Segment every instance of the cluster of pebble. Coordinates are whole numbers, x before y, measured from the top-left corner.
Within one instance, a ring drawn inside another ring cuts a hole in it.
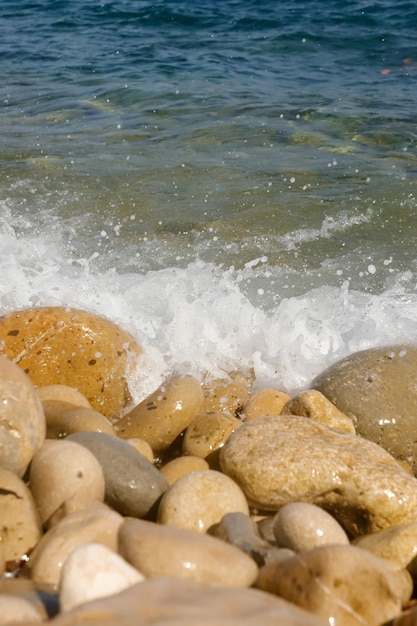
[[[114,626],[236,626],[245,624],[302,626],[413,626],[417,621],[413,591],[417,576],[417,496],[415,426],[417,420],[416,347],[404,346],[364,351],[335,364],[313,382],[312,388],[292,398],[279,388],[253,391],[251,378],[238,373],[221,381],[200,381],[190,374],[173,377],[135,407],[129,394],[129,366],[142,352],[132,338],[114,324],[85,312],[50,307],[15,313],[0,319],[0,571],[0,625],[47,622],[53,626],[97,625]]]

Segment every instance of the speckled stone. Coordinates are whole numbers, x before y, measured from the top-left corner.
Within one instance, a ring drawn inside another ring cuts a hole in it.
[[[345,532],[338,522],[328,513],[319,507],[311,504],[300,502],[288,504],[281,508],[274,519],[273,530],[278,545],[299,552],[306,551],[317,547],[321,545],[336,544],[349,545],[349,540]]]
[[[407,462],[417,475],[417,441],[415,435],[417,427],[417,388],[415,378],[415,373],[417,366],[417,347],[405,344],[361,351],[353,354],[337,362],[321,374],[313,381],[312,386],[320,391],[343,412],[353,419],[358,434],[382,446],[397,459]]]
[[[279,415],[285,405],[290,399],[289,394],[280,390],[272,388],[267,388],[259,391],[252,395],[243,407],[241,417],[245,422],[258,417],[271,416]]]
[[[334,429],[344,432],[355,434],[355,427],[351,418],[343,413],[322,394],[318,391],[313,389],[302,392],[294,398],[288,401],[281,410],[282,414],[290,414],[310,418]]]
[[[252,585],[257,576],[258,569],[253,560],[239,549],[216,538],[187,529],[173,527],[135,519],[126,519],[119,530],[119,553],[130,563],[147,577],[170,576],[176,578],[185,578],[206,583],[231,587],[246,587]]]
[[[238,512],[249,514],[249,508],[243,492],[233,480],[219,472],[211,470],[202,470],[189,473],[176,481],[162,497],[158,510],[158,522],[179,528],[185,528],[202,533],[206,532],[213,524],[219,523],[224,515],[229,512]]]
[[[35,547],[25,568],[25,573],[29,575],[31,579],[39,583],[46,583],[54,587],[58,587],[61,578],[62,568],[68,557],[74,549],[82,545],[93,542],[102,544],[117,552],[118,532],[124,518],[114,511],[103,505],[97,504],[88,508],[80,510],[66,516],[45,534]]]
[[[162,577],[145,581],[109,598],[101,599],[83,605],[67,613],[62,614],[49,621],[50,626],[138,626],[204,626],[253,626],[254,622],[258,626],[328,626],[328,622],[282,599],[255,589],[234,589],[199,583],[189,580]]]
[[[333,514],[346,530],[354,536],[378,531],[393,525],[415,520],[417,516],[417,480],[401,468],[397,462],[383,449],[371,442],[351,434],[338,432],[307,418],[291,416],[257,418],[245,424],[231,435],[220,452],[221,469],[239,484],[251,505],[261,510],[277,510],[287,503],[303,501],[321,506]]]
[[[117,416],[131,400],[128,381],[141,350],[137,343],[130,335],[113,323],[101,317],[88,312],[62,307],[44,307],[15,312],[0,318],[0,337],[1,353],[16,362],[19,367],[26,372],[37,387],[53,384],[64,384],[80,391],[90,402],[94,409],[111,418]]]
[[[267,565],[261,568],[257,582],[257,587],[275,594],[327,620],[336,626],[378,626],[400,614],[403,607],[412,594],[412,582],[407,570],[394,570],[383,560],[354,546],[330,545],[320,547],[299,554],[278,564]]]
[[[153,393],[118,421],[114,425],[119,437],[124,439],[139,438],[147,441],[155,453],[162,451],[168,448],[182,431],[191,423],[194,418],[204,410],[204,398],[201,386],[196,377],[189,376],[177,376],[165,382]]]
[[[104,432],[116,436],[116,434],[110,422],[105,416],[91,408],[81,406],[77,406],[67,402],[59,400],[47,400],[42,402],[45,415],[47,428],[47,439],[56,439],[65,437],[72,433],[89,431],[98,432]]]
[[[3,551],[3,558],[7,561],[19,561],[28,554],[41,538],[42,532],[39,515],[32,495],[25,483],[18,476],[0,467],[0,541]]]
[[[197,416],[186,429],[183,440],[182,449],[183,454],[205,458],[221,447],[230,435],[234,431],[241,426],[242,422],[238,419],[230,415],[219,412],[204,413]]]
[[[4,356],[0,356],[0,395],[1,399],[0,408],[0,466],[15,473],[19,476],[23,476],[34,454],[43,444],[45,437],[46,429],[45,418],[41,402],[28,376],[14,363]],[[1,331],[0,333],[0,346],[1,344]]]
[[[227,378],[223,379],[216,379],[203,382],[203,387],[205,402],[205,410],[207,413],[214,412],[220,412],[228,414],[235,417],[239,416],[245,403],[248,401],[253,383],[252,377],[246,376],[239,372],[231,372]]]
[[[61,611],[68,611],[86,602],[118,593],[123,590],[144,580],[144,576],[113,551],[103,545],[95,543],[91,543],[80,546],[71,552],[63,567],[59,592]]]
[[[127,442],[104,433],[80,432],[69,436],[66,441],[73,441],[86,447],[96,457],[102,468],[105,481],[105,499],[108,504],[121,514],[136,517],[143,517],[147,515],[160,497],[169,487],[168,483],[161,473],[141,454]]]
[[[90,501],[103,501],[105,490],[104,476],[101,466],[93,454],[83,446],[69,440],[46,440],[41,449],[35,455],[30,466],[30,488],[43,524],[47,524],[48,520],[58,511],[67,500],[82,493],[84,499]]]
[[[161,467],[160,471],[171,485],[183,476],[193,471],[205,470],[209,470],[209,465],[203,458],[192,456],[182,456],[174,459]]]

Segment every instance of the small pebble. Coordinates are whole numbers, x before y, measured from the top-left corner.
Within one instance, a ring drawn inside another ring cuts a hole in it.
[[[219,412],[204,413],[197,416],[186,429],[184,436],[182,447],[182,451],[184,455],[190,455],[205,458],[221,447],[232,433],[241,426],[242,422],[238,419],[227,414]]]
[[[66,402],[72,405],[87,408],[92,408],[91,404],[85,396],[81,392],[74,388],[63,384],[53,384],[49,385],[46,385],[36,388],[37,393],[42,402],[51,401],[57,401]]]
[[[281,412],[285,404],[290,400],[290,396],[286,393],[277,389],[271,388],[267,388],[259,391],[250,397],[246,404],[243,406],[241,417],[245,422],[258,417],[279,415]]]
[[[63,438],[70,434],[77,432],[91,431],[98,432],[104,432],[112,435],[116,434],[110,422],[105,416],[91,408],[76,405],[60,400],[45,400],[43,403],[47,429],[47,438]]]
[[[170,486],[171,485],[183,476],[193,471],[205,470],[209,470],[209,465],[203,458],[192,456],[182,456],[174,459],[161,467],[160,471],[167,480]]]
[[[346,415],[327,399],[323,394],[316,390],[308,390],[301,393],[294,398],[289,400],[282,409],[281,414],[290,414],[303,417],[307,417],[339,431],[355,434],[355,427],[352,419]]]

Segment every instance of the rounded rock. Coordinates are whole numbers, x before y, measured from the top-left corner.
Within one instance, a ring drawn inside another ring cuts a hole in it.
[[[238,512],[249,515],[249,508],[245,497],[242,491],[235,482],[223,474],[212,470],[193,471],[178,479],[163,496],[158,509],[158,522],[171,526],[193,530],[204,534],[213,525],[219,523],[224,515],[231,512]]]
[[[347,432],[352,434],[356,433],[352,419],[343,413],[322,394],[316,390],[307,390],[287,402],[280,413],[285,414],[290,414],[303,417],[307,417],[324,424],[329,427],[343,432]]]
[[[30,602],[24,598],[21,598],[15,595],[0,594],[0,605],[1,609],[0,616],[0,626],[4,626],[22,624],[25,626],[37,623],[44,623],[44,617],[40,611]]]
[[[241,426],[242,422],[238,419],[230,415],[219,412],[213,413],[204,413],[197,416],[186,429],[183,440],[182,451],[184,455],[189,455],[204,458],[208,457],[212,453],[220,448],[231,434],[234,431]]]
[[[55,401],[67,402],[72,405],[88,408],[92,408],[91,404],[85,396],[77,390],[67,385],[59,384],[52,384],[35,388],[42,402]]]
[[[36,503],[40,516],[42,524],[46,525],[48,521],[66,501],[80,494],[87,500],[104,501],[105,485],[103,472],[99,463],[93,454],[83,446],[69,440],[46,440],[41,449],[35,455],[30,466],[30,481],[31,491]]]
[[[137,451],[145,457],[149,462],[154,463],[154,454],[152,449],[150,445],[145,441],[141,439],[137,438],[130,438],[125,441],[130,445]]]
[[[275,516],[273,527],[273,531],[277,542],[279,546],[288,548],[296,552],[303,552],[317,547],[321,545],[335,544],[348,545],[349,540],[345,532],[338,522],[328,513],[319,507],[311,504],[300,502],[285,505]]]
[[[70,403],[59,400],[48,400],[43,402],[43,406],[46,420],[47,430],[47,438],[62,438],[76,432],[83,432],[87,431],[102,432],[112,435],[116,434],[110,422],[105,416],[91,408],[80,406],[76,406]]]
[[[197,379],[190,375],[185,376],[176,376],[162,384],[157,390],[114,424],[115,428],[119,437],[124,439],[137,438],[147,441],[154,452],[159,452],[167,449],[176,438],[204,408],[204,398],[201,386]]]
[[[239,372],[232,372],[227,379],[217,379],[206,382],[203,385],[205,404],[205,409],[206,413],[217,412],[225,413],[235,417],[239,415],[244,405],[248,400],[253,382],[252,378],[245,376]]]
[[[75,442],[87,448],[96,458],[102,467],[105,483],[105,500],[110,506],[123,515],[127,515],[135,517],[145,517],[150,511],[160,497],[169,487],[168,483],[159,470],[131,445],[125,441],[104,433],[79,432],[69,436],[66,440]]]
[[[183,476],[190,473],[190,472],[209,469],[209,465],[203,458],[192,456],[182,456],[174,459],[161,467],[160,471],[168,481],[169,485],[171,485]]]
[[[94,409],[111,418],[117,416],[131,400],[128,381],[141,349],[130,335],[115,324],[106,319],[88,312],[62,307],[44,307],[15,312],[0,318],[0,342],[3,354],[16,362],[18,366],[28,374],[34,385],[38,387],[53,384],[62,384],[75,388],[88,399]]]
[[[417,443],[415,435],[417,427],[417,387],[415,383],[415,373],[417,366],[417,346],[403,344],[361,351],[353,354],[337,362],[313,380],[312,386],[321,392],[339,409],[353,420],[358,434],[383,447],[396,459],[407,462],[417,476]]]
[[[228,587],[246,587],[252,585],[257,576],[258,569],[254,561],[239,549],[216,538],[186,529],[167,526],[141,520],[129,519],[123,522],[119,532],[119,553],[148,578],[164,576],[192,579],[201,582]]]
[[[86,602],[118,593],[123,590],[144,580],[144,576],[113,551],[101,544],[89,543],[81,546],[72,551],[65,563],[62,570],[59,593],[61,611],[66,612]]]
[[[290,400],[290,396],[286,393],[277,389],[271,388],[267,388],[259,391],[250,397],[246,404],[243,407],[241,416],[244,421],[248,421],[255,418],[259,417],[279,415],[281,412],[285,404]]]
[[[45,418],[41,402],[28,376],[14,363],[4,356],[0,356],[0,466],[15,473],[19,477],[23,476],[34,454],[42,445],[45,439],[46,429]]]

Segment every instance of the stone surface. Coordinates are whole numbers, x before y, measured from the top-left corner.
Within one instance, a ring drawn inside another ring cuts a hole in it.
[[[417,389],[415,373],[417,366],[417,346],[400,345],[357,352],[334,364],[314,380],[312,386],[320,391],[343,412],[352,418],[358,434],[382,446],[396,458],[408,462],[417,474],[417,441],[415,435],[417,427]]]
[[[160,578],[145,581],[109,598],[98,600],[81,606],[74,610],[56,617],[49,622],[50,626],[122,626],[252,626],[255,622],[257,626],[328,626],[328,622],[282,599],[255,589],[233,589],[203,584],[188,580],[168,578]]]
[[[38,395],[42,402],[53,401],[59,401],[68,403],[79,407],[92,408],[91,404],[83,394],[76,389],[67,385],[61,384],[52,384],[50,385],[46,385],[36,388]]]
[[[343,413],[322,394],[318,391],[313,389],[302,392],[294,398],[288,401],[282,409],[282,414],[290,414],[310,418],[334,429],[353,434],[355,434],[355,427],[351,418]]]
[[[286,393],[280,390],[272,388],[267,388],[259,391],[250,397],[249,399],[243,407],[241,415],[242,419],[246,421],[259,417],[279,415],[286,403],[290,400],[290,396]]]
[[[0,466],[15,473],[19,476],[23,476],[33,456],[43,443],[46,431],[45,418],[41,402],[28,376],[14,363],[4,356],[0,356]],[[0,322],[0,351],[2,345],[1,324]]]
[[[2,594],[0,591],[0,626],[3,626],[15,624],[24,624],[25,626],[29,623],[40,623],[44,621],[44,617],[37,609],[34,605],[24,598],[13,595]]]
[[[119,436],[124,439],[135,438],[143,439],[148,442],[154,452],[159,452],[167,449],[181,432],[191,423],[194,418],[204,410],[204,398],[201,386],[196,377],[190,376],[177,376],[163,383],[156,391],[135,407],[115,424],[115,428]]]
[[[59,591],[61,611],[68,611],[86,602],[118,593],[127,588],[144,580],[143,575],[129,564],[117,554],[104,545],[92,543],[80,546],[71,552],[63,567]]]
[[[26,605],[31,605],[35,611],[34,615],[40,616],[42,621],[46,621],[48,617],[56,614],[59,610],[58,597],[52,590],[45,586],[38,586],[33,581],[20,577],[16,578],[12,577],[7,577],[0,580],[0,608],[3,609],[3,601],[4,597],[13,597],[24,600]],[[24,615],[24,613],[18,613],[18,615]],[[25,619],[24,622],[31,621]]]
[[[177,480],[183,476],[193,471],[205,470],[209,470],[209,465],[203,458],[192,456],[182,456],[174,459],[162,467],[161,467],[160,471],[171,485]]]
[[[289,416],[259,418],[252,420],[233,433],[219,453],[222,470],[239,484],[251,505],[262,510],[277,510],[287,503],[302,501],[318,505],[332,513],[353,536],[378,531],[393,525],[415,520],[417,516],[417,480],[400,467],[398,463],[383,449],[371,442],[356,436],[335,431],[308,418]]]
[[[25,569],[27,574],[35,581],[57,587],[60,581],[63,566],[70,553],[76,548],[82,545],[93,542],[102,544],[117,552],[118,532],[123,520],[122,516],[103,505],[99,504],[80,510],[66,516],[46,533],[39,542],[32,553]]]
[[[391,562],[394,566],[402,568],[406,567],[417,555],[417,521],[413,521],[408,523],[390,527],[377,533],[361,536],[355,540],[355,545],[363,549],[371,552],[377,556]]]
[[[67,500],[82,493],[84,499],[90,501],[103,501],[105,490],[104,476],[101,466],[93,454],[83,446],[74,442],[66,440],[46,440],[41,449],[35,455],[30,466],[30,488],[40,516],[42,524],[47,524],[49,520]]]
[[[321,545],[336,544],[349,545],[349,540],[344,530],[336,520],[328,513],[319,507],[311,504],[300,502],[284,505],[276,515],[273,526],[274,535],[279,546],[288,548],[297,552],[302,552],[312,549]]]
[[[320,547],[297,555],[278,564],[267,565],[260,569],[257,586],[262,589],[274,593],[323,618],[335,626],[378,626],[400,614],[403,607],[410,597],[412,592],[411,576],[404,570],[394,570],[383,560],[354,546],[329,545]]]
[[[54,384],[65,384],[78,390],[88,399],[94,409],[102,413],[107,417],[116,417],[131,400],[128,384],[129,376],[141,351],[138,345],[130,335],[113,323],[101,317],[88,312],[62,307],[44,307],[15,312],[0,318],[0,337],[1,353],[16,362],[19,367],[27,373],[36,387]]]
[[[18,476],[0,467],[0,542],[3,548],[5,560],[18,562],[29,553],[32,548],[37,544],[42,535],[41,525],[38,512],[32,495],[25,483]]]
[[[221,412],[236,417],[240,414],[244,405],[250,396],[253,380],[251,376],[245,376],[240,372],[231,372],[227,378],[221,379],[208,380],[203,383],[203,389],[205,401],[205,411],[209,413],[212,412]]]
[[[76,432],[83,432],[87,431],[102,432],[116,436],[116,434],[109,420],[99,412],[87,407],[77,406],[67,402],[59,400],[47,400],[42,402],[45,415],[47,430],[47,438],[52,439],[62,438]]]
[[[183,440],[182,448],[183,454],[205,458],[223,445],[232,432],[234,432],[242,423],[239,419],[227,414],[219,412],[203,413],[197,416],[186,429]]]
[[[159,471],[141,454],[127,442],[103,433],[80,432],[69,436],[67,441],[73,441],[86,447],[96,457],[102,468],[105,481],[105,500],[110,506],[123,515],[129,515],[135,517],[143,517],[147,515],[160,497],[168,488],[168,483]]]
[[[130,438],[125,441],[130,444],[134,449],[145,457],[150,463],[154,463],[154,454],[152,449],[150,445],[145,441],[141,439],[135,438]]]
[[[204,534],[212,525],[219,523],[225,514],[231,512],[238,512],[249,514],[249,508],[243,492],[233,480],[219,472],[211,470],[202,470],[189,473],[177,480],[162,497],[158,510],[158,522],[179,528],[187,528]]]
[[[256,580],[258,569],[253,560],[237,548],[213,537],[187,529],[171,527],[141,520],[126,519],[121,526],[119,533],[119,553],[146,577],[152,578],[162,576],[191,579],[200,582],[231,587],[248,587]]]

